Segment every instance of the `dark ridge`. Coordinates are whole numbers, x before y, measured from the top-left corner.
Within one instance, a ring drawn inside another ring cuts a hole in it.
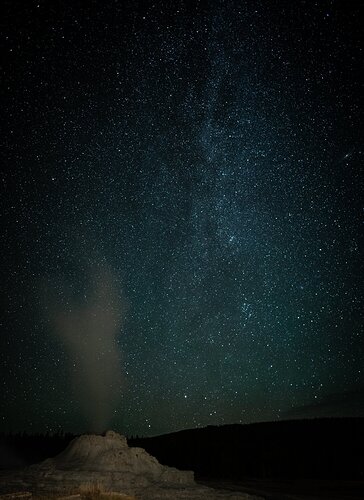
[[[319,419],[296,420],[239,425],[209,426],[204,428],[187,430],[149,438],[129,439],[129,445],[143,447],[163,464],[187,470],[194,470],[197,478],[214,478],[236,480],[249,478],[266,479],[309,479],[364,480],[364,418],[325,418]]]

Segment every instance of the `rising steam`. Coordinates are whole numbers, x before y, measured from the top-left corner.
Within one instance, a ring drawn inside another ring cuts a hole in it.
[[[105,429],[110,419],[117,396],[121,389],[121,378],[120,355],[116,342],[116,337],[120,329],[122,316],[122,304],[111,272],[104,267],[98,267],[87,270],[88,276],[83,280],[87,283],[81,300],[79,296],[71,291],[69,286],[62,286],[62,297],[59,301],[59,290],[57,294],[57,300],[52,299],[53,304],[51,308],[52,314],[51,322],[53,330],[63,343],[68,353],[71,373],[74,387],[80,407],[85,416],[92,431],[98,432]]]

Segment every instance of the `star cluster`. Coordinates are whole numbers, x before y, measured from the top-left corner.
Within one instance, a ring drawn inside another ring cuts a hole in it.
[[[324,401],[331,395],[363,388],[362,275],[362,150],[360,7],[338,1],[184,1],[172,2],[96,1],[67,3],[54,1],[5,2],[5,63],[3,70],[5,113],[2,182],[3,265],[1,270],[3,319],[1,325],[3,429],[84,431],[91,425],[80,404],[80,386],[76,383],[78,364],[91,350],[68,351],[63,336],[54,335],[54,320],[62,314],[79,321],[87,314],[106,314],[93,338],[97,360],[92,374],[117,354],[120,369],[114,382],[105,377],[105,394],[113,387],[106,424],[129,434],[154,434],[203,425],[280,419],[292,409]],[[115,327],[108,336],[104,331],[104,322]],[[94,276],[109,276],[98,286]]]

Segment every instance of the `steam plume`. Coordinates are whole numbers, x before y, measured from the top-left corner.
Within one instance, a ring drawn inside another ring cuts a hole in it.
[[[53,308],[54,330],[63,343],[69,354],[71,371],[80,406],[92,431],[100,431],[105,429],[110,418],[117,394],[121,388],[121,379],[120,356],[116,343],[116,336],[120,328],[122,315],[122,306],[111,272],[104,267],[89,271],[87,292],[81,300],[71,296],[57,304]]]

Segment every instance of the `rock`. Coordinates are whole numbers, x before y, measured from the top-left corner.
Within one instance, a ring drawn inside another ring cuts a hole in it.
[[[126,438],[115,432],[108,431],[105,436],[85,435],[74,439],[63,452],[53,458],[48,459],[31,467],[32,471],[48,476],[62,476],[66,471],[73,472],[77,471],[80,475],[94,477],[88,473],[97,472],[98,476],[102,478],[103,474],[111,474],[116,481],[119,475],[125,478],[135,476],[135,479],[142,476],[152,483],[193,484],[194,480],[193,471],[180,471],[171,467],[166,467],[160,464],[157,459],[153,457],[142,448],[129,448]]]
[[[93,435],[84,435],[72,440],[65,450],[55,457],[29,467],[22,472],[3,477],[4,484],[8,484],[8,492],[20,487],[38,494],[79,494],[83,495],[85,491],[100,493],[115,492],[125,495],[134,496],[140,500],[177,499],[188,499],[192,500],[207,499],[211,500],[225,498],[244,500],[256,498],[243,493],[223,492],[195,484],[194,479],[194,473],[190,471],[182,471],[162,465],[142,448],[130,448],[127,443],[126,438],[112,431],[108,431],[105,436]]]
[[[37,491],[51,491],[56,492],[66,489],[72,491],[85,485],[95,485],[103,491],[120,491],[133,494],[136,490],[157,484],[174,485],[182,485],[186,486],[194,484],[194,476],[192,471],[182,471],[162,465],[142,448],[130,448],[125,437],[112,431],[108,431],[105,436],[95,435],[83,435],[71,441],[65,450],[58,455],[28,468],[28,479],[35,479],[35,486]]]

